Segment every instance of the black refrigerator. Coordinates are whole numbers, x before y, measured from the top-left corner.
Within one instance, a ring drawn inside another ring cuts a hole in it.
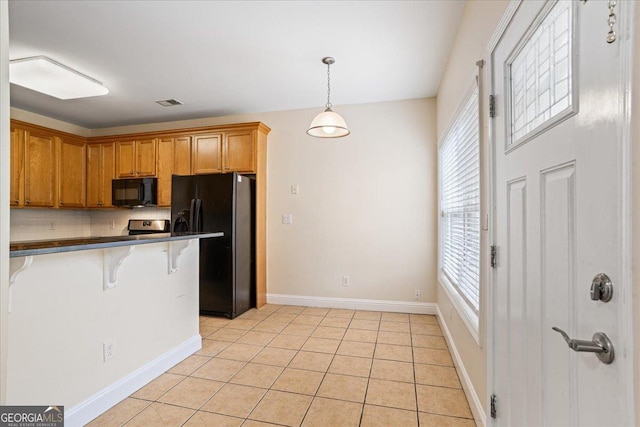
[[[233,319],[255,305],[255,243],[255,179],[251,176],[242,175],[235,173],[186,176],[172,175],[172,196],[171,209],[172,231],[177,232],[225,232],[222,238],[200,239],[199,292],[200,313],[222,315]]]

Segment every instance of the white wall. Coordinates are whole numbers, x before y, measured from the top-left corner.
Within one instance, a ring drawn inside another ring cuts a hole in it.
[[[13,107],[11,109],[11,119],[13,119],[25,122],[39,125],[45,127],[85,137],[91,136],[91,130],[89,129],[48,117]]]
[[[437,97],[437,125],[438,139],[442,138],[471,85],[477,72],[476,61],[485,58],[487,45],[509,3],[505,1],[466,1],[461,21]],[[487,393],[486,346],[482,335],[486,322],[484,313],[485,301],[481,306],[481,345],[477,344],[461,317],[455,309],[444,288],[440,284],[437,294],[437,301],[455,345],[460,355],[463,364],[481,404],[486,407]],[[482,131],[482,140],[488,141],[488,124],[485,119]],[[486,185],[483,185],[483,210],[486,211],[488,193]],[[486,294],[486,274],[481,280],[481,293]],[[485,88],[489,86],[485,68],[485,75],[481,76]],[[484,110],[488,104],[487,93],[481,101]],[[487,149],[486,144],[482,149],[482,158],[486,161]],[[484,245],[488,239],[485,231],[481,237]]]
[[[54,239],[90,236],[90,212],[82,210],[27,209],[11,209],[10,226],[10,231],[11,241],[20,241]]]
[[[436,178],[435,99],[419,99],[374,104],[335,106],[335,110],[344,116],[352,132],[351,136],[335,140],[322,140],[306,136],[306,127],[322,108],[242,115],[92,130],[91,135],[96,136],[242,122],[261,121],[272,128],[268,144],[268,192],[267,197],[268,293],[307,296],[356,298],[401,301],[413,301],[415,288],[422,290],[422,302],[436,302]],[[293,225],[280,224],[283,213],[293,213]],[[350,287],[341,286],[341,275],[350,275]],[[291,184],[299,184],[300,194],[290,195]]]
[[[90,236],[114,236],[127,234],[128,219],[171,219],[171,208],[148,208],[124,209],[93,210],[89,212],[90,219]],[[113,228],[111,228],[111,222],[113,222]]]
[[[142,208],[138,209],[75,210],[63,209],[11,209],[10,226],[10,233],[11,241],[19,241],[57,239],[93,236],[108,236],[127,235],[128,219],[170,219],[171,213],[170,208]]]
[[[8,17],[8,1],[0,0],[0,405],[5,404],[6,398],[6,391],[8,336],[8,319],[7,302],[9,275],[9,223],[7,219],[10,213],[9,206],[9,173],[10,169],[9,146],[9,136],[10,132],[9,121],[9,57],[8,50],[9,40]]]
[[[67,416],[79,404],[141,368],[149,368],[148,363],[191,341],[199,343],[198,316],[198,297],[199,245],[195,242],[184,250],[178,262],[178,272],[168,275],[168,243],[136,245],[132,254],[124,260],[117,274],[117,287],[103,291],[103,249],[33,256],[33,264],[21,273],[12,286],[12,305],[9,320],[9,343],[10,347],[7,383],[7,404],[50,404],[54,402],[65,406]],[[114,359],[104,362],[103,345],[106,341],[115,345]],[[119,398],[127,397],[135,388]]]

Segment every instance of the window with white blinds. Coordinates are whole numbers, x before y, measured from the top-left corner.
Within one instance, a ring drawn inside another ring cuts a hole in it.
[[[440,197],[441,217],[440,221],[441,267],[443,273],[464,301],[477,315],[479,311],[480,205],[479,111],[477,85],[475,90],[471,93],[440,146],[439,164],[440,176]]]

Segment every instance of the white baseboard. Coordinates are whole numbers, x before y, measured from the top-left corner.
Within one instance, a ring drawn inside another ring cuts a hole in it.
[[[460,356],[447,325],[445,319],[440,310],[439,306],[437,306],[437,315],[446,340],[453,357],[461,382],[463,388],[467,397],[472,413],[477,425],[481,427],[486,427],[486,416],[480,400],[477,394]]]
[[[125,377],[119,380],[65,412],[65,425],[70,427],[83,426],[93,419],[124,399],[175,365],[202,348],[202,339],[200,335],[196,335],[188,340],[139,368]]]
[[[392,312],[422,314],[428,314],[433,315],[437,314],[437,305],[434,303],[416,302],[394,301],[363,299],[340,298],[328,297],[304,296],[276,294],[267,294],[267,303],[283,305],[296,305],[314,307],[350,309]]]

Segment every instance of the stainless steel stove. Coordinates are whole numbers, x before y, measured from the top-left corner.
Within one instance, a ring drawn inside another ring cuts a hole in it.
[[[158,233],[165,233],[170,232],[170,220],[147,220],[131,219],[128,223],[128,227],[127,227],[129,235],[151,234]]]

